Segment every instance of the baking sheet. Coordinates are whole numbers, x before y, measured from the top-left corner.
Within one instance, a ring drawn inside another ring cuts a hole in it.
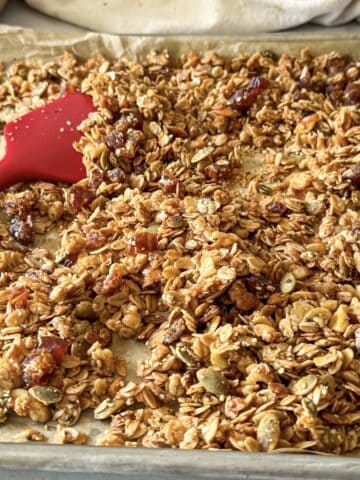
[[[157,449],[155,453],[141,449],[132,450],[106,447],[85,447],[67,446],[11,445],[4,443],[0,445],[0,468],[31,468],[40,469],[103,472],[148,473],[156,469],[158,478],[181,478],[203,478],[247,478],[251,472],[253,478],[297,478],[356,479],[360,470],[360,462],[357,458],[341,457],[322,457],[322,461],[312,455],[288,456],[286,462],[278,462],[269,454],[249,454],[234,452],[187,452]],[[272,49],[280,53],[298,54],[303,47],[310,47],[315,54],[335,50],[341,53],[352,53],[360,51],[360,30],[335,35],[324,33],[301,33],[262,35],[250,37],[216,37],[206,38],[199,36],[159,37],[124,37],[92,33],[56,34],[0,25],[0,59],[6,63],[19,60],[39,58],[46,61],[66,50],[71,51],[82,59],[98,54],[113,57],[127,56],[141,59],[152,49],[168,49],[171,54],[180,55],[191,48],[201,51],[212,49],[225,56],[235,56],[240,51],[252,52],[264,49]],[[45,428],[22,418],[12,418],[0,428],[0,442],[21,441],[21,430],[32,427],[38,430]],[[136,358],[146,356],[145,348],[133,341],[115,340],[114,350],[124,355],[130,375],[134,375]],[[87,433],[93,439],[103,429],[107,427],[107,422],[94,421],[91,414],[84,416],[76,428]],[[46,427],[46,435],[51,442],[54,432],[54,426]],[[70,450],[72,457],[71,466],[66,463]]]

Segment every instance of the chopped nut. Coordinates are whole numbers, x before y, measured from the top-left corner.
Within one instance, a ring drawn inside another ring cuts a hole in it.
[[[228,360],[224,357],[220,350],[215,348],[216,347],[211,347],[210,361],[212,365],[213,365],[220,368],[226,368],[230,365],[229,364]]]
[[[312,179],[310,174],[301,172],[302,173],[297,173],[293,175],[290,179],[289,186],[291,190],[298,191],[302,191],[306,189],[311,183]]]
[[[259,305],[259,301],[255,295],[248,291],[246,289],[240,281],[236,282],[230,287],[229,292],[230,299],[234,302],[236,306],[240,311],[245,312],[251,310],[255,308]]]
[[[341,333],[345,332],[345,331],[349,324],[348,315],[348,309],[346,305],[342,304],[337,309],[332,316],[329,324],[330,328],[331,328],[336,331]]]
[[[16,436],[16,441],[22,442],[27,441],[45,442],[47,439],[45,435],[41,432],[30,428],[26,429]]]
[[[136,252],[140,253],[144,253],[149,252],[156,250],[158,246],[158,242],[157,235],[149,231],[140,231],[135,233],[135,240],[134,238]]]
[[[82,432],[80,432],[74,428],[69,427],[65,428],[58,426],[56,434],[56,437],[57,443],[62,444],[73,444],[82,445],[87,443],[87,436]]]

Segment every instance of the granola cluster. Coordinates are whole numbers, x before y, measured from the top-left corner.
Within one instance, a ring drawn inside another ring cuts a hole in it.
[[[0,388],[0,421],[4,422],[9,411],[39,422],[56,421],[59,443],[86,443],[86,436],[74,428],[83,410],[93,409],[95,419],[112,421],[96,442],[101,445],[110,445],[266,451],[294,449],[344,453],[360,447],[360,111],[360,64],[336,53],[314,56],[305,49],[298,58],[266,51],[225,60],[211,51],[201,56],[192,50],[182,59],[172,59],[167,52],[151,53],[144,62],[93,58],[82,64],[68,52],[54,63],[19,63],[1,71],[0,116],[3,121],[69,91],[80,90],[92,96],[97,109],[80,127],[84,135],[76,147],[83,155],[88,177],[72,186],[42,182],[17,185],[0,194]],[[148,357],[138,362],[136,379],[126,377],[127,359],[113,352],[112,340],[115,335],[147,344]],[[28,429],[25,439],[44,440],[41,433]]]

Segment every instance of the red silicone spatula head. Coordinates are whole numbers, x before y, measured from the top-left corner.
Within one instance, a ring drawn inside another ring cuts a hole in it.
[[[90,96],[80,93],[72,93],[34,110],[7,124],[4,129],[4,134],[6,145],[6,154],[0,162],[0,190],[18,182],[40,180],[75,182],[86,176],[85,168],[82,162],[81,154],[75,151],[72,145],[75,141],[79,140],[82,134],[77,129],[78,125],[95,109]]]

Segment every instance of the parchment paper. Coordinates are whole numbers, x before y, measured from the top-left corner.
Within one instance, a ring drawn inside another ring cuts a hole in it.
[[[201,51],[208,50],[216,50],[219,54],[227,56],[234,56],[240,51],[252,52],[264,49],[273,49],[280,53],[297,54],[303,47],[309,47],[316,53],[323,53],[335,50],[341,53],[349,53],[356,54],[360,45],[360,29],[353,29],[349,32],[329,33],[322,31],[317,33],[309,32],[298,33],[294,32],[270,34],[262,34],[251,36],[174,36],[159,37],[155,36],[120,36],[87,32],[89,33],[60,34],[0,25],[0,59],[6,62],[35,58],[50,60],[65,50],[71,51],[82,59],[99,53],[110,57],[118,57],[126,55],[132,58],[143,58],[152,49],[166,49],[174,55],[179,55],[187,51],[191,48]]]
[[[126,55],[132,58],[142,59],[151,49],[167,49],[172,54],[178,56],[192,48],[199,51],[214,50],[225,56],[235,56],[241,51],[253,52],[264,49],[271,49],[279,53],[297,54],[302,48],[309,47],[315,53],[323,53],[335,50],[340,53],[356,55],[360,46],[360,30],[349,33],[330,34],[325,32],[313,33],[289,33],[269,34],[245,37],[229,36],[225,37],[181,36],[172,37],[136,36],[119,36],[93,33],[67,34],[50,33],[0,25],[0,60],[6,63],[27,59],[36,59],[49,60],[62,53],[66,50],[72,52],[82,59],[98,54],[116,58]],[[44,432],[49,441],[53,441],[55,427],[51,426],[43,427],[32,422],[27,418],[11,417],[8,422],[0,426],[0,442],[21,441],[20,432],[26,428],[33,428]],[[143,344],[133,341],[126,341],[115,338],[113,344],[114,351],[125,358],[129,379],[135,377],[136,365],[136,359],[147,357],[147,352]],[[91,443],[98,434],[109,425],[105,422],[95,421],[90,413],[84,415],[75,427],[89,435]]]

